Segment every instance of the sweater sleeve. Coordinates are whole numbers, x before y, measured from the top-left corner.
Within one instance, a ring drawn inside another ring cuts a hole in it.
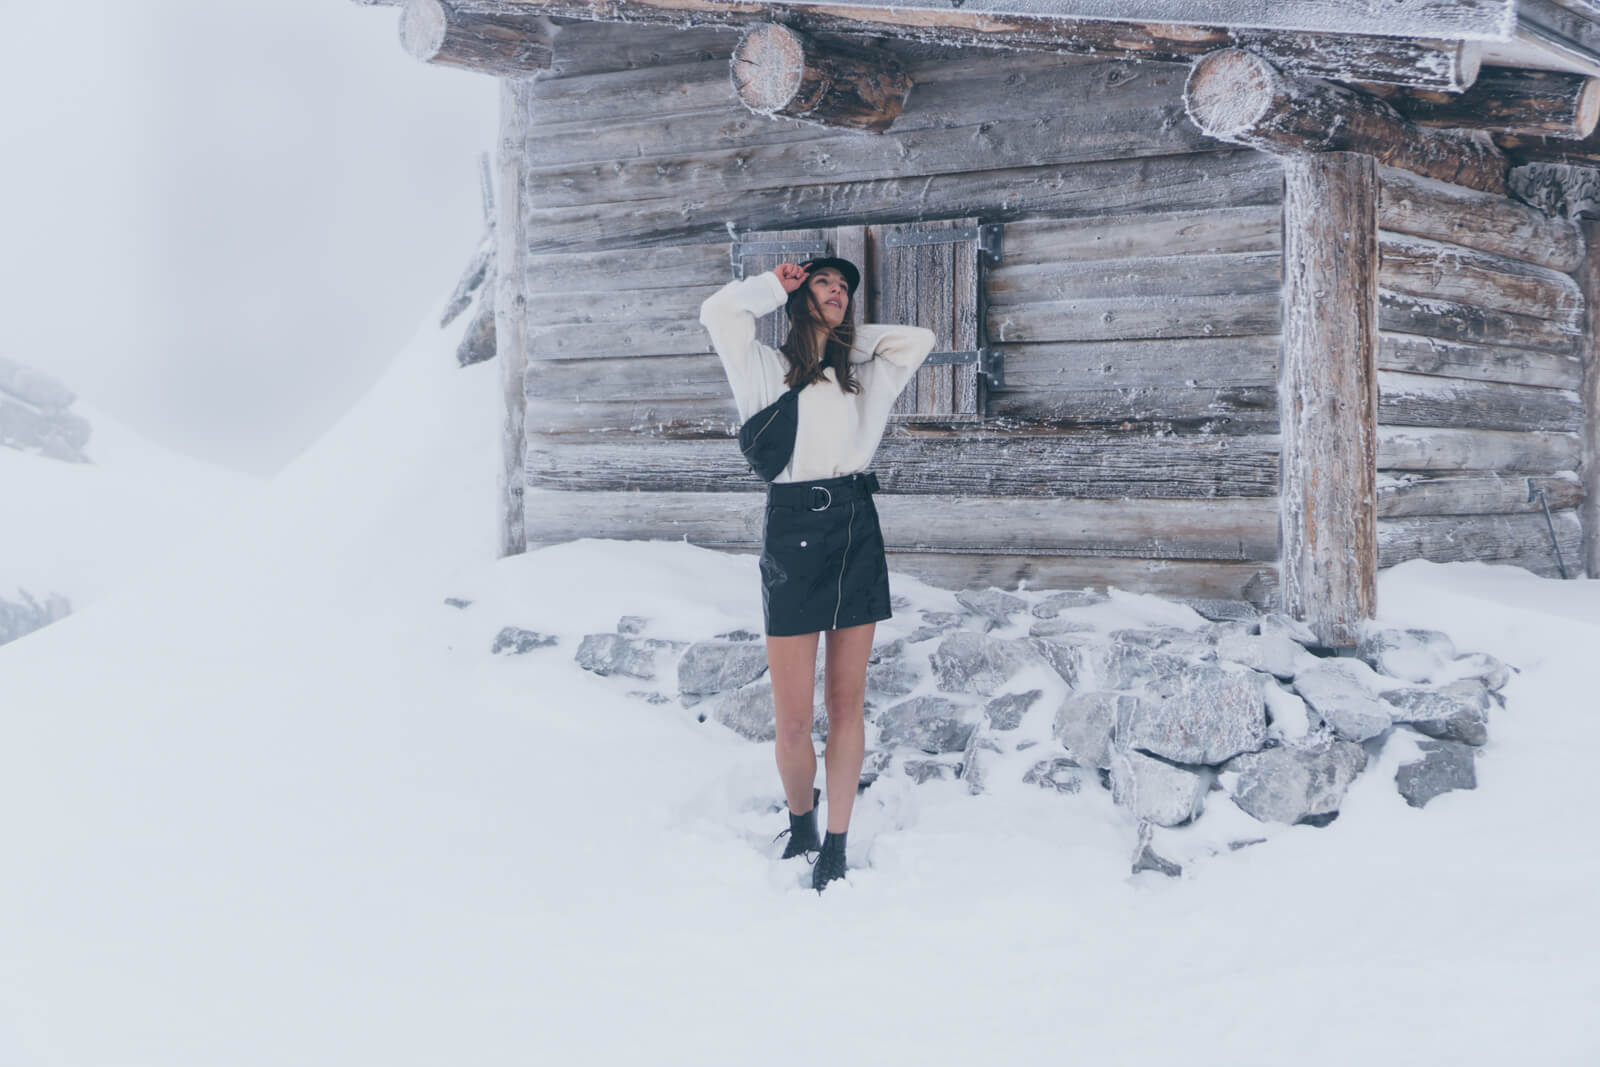
[[[742,409],[754,410],[763,405],[757,402],[762,392],[759,343],[756,339],[756,319],[782,306],[789,296],[774,272],[768,272],[730,282],[706,299],[701,305],[699,320],[708,332]]]
[[[936,335],[929,329],[917,326],[868,324],[858,328],[856,346],[863,355],[852,352],[852,362],[873,362],[874,388],[886,392],[891,399],[901,392],[931,353],[936,342]]]

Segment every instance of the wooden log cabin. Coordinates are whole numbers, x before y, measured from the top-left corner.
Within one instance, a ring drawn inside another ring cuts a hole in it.
[[[495,75],[503,84],[494,322],[506,389],[504,551],[584,537],[680,539],[734,551],[759,550],[763,491],[732,443],[738,415],[696,312],[704,297],[730,279],[826,249],[864,265],[858,315],[933,328],[939,349],[901,400],[875,461],[891,566],[943,586],[1120,587],[1186,598],[1235,598],[1291,611],[1337,648],[1375,608],[1377,570],[1413,558],[1511,563],[1545,575],[1600,575],[1595,327],[1600,91],[1600,9],[1582,0],[1400,0],[1377,7],[1324,0],[1006,0],[770,3],[711,0],[364,0],[401,5],[400,40],[417,58]]]

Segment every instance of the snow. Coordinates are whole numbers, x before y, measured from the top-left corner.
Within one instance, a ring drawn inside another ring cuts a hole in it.
[[[1392,786],[1405,743],[1392,743],[1359,780],[1331,826],[1265,828],[1216,793],[1195,828],[1157,833],[1158,851],[1192,840],[1268,839],[1237,851],[1190,849],[1183,878],[1128,874],[1135,830],[1097,787],[1072,795],[1002,783],[974,798],[961,783],[883,780],[861,795],[850,836],[850,878],[819,897],[766,849],[782,824],[772,752],[682,708],[627,695],[647,683],[585,674],[572,660],[580,637],[642,614],[648,635],[696,639],[761,621],[755,560],[680,543],[585,540],[494,559],[499,367],[453,365],[462,318],[447,332],[428,327],[338,426],[210,534],[58,623],[0,649],[0,791],[6,871],[0,887],[0,1063],[10,1065],[813,1064],[1016,1062],[1259,1064],[1597,1062],[1600,935],[1592,903],[1599,866],[1590,814],[1600,723],[1592,704],[1600,583],[1542,579],[1512,568],[1408,563],[1382,576],[1382,621],[1447,630],[1461,652],[1487,651],[1518,667],[1478,767],[1480,786],[1410,810]],[[1181,624],[1188,610],[1126,593],[1094,608],[1107,626],[1160,615]],[[898,634],[950,596],[896,573],[893,588],[913,604],[879,629]],[[507,624],[559,635],[557,647],[492,657],[492,636]]]
[[[50,592],[67,596],[75,608],[96,599],[154,560],[212,528],[222,529],[233,509],[257,489],[261,481],[156,446],[98,408],[80,399],[70,409],[90,422],[91,434],[86,450],[90,463],[73,463],[0,446],[0,501],[8,520],[0,523],[0,597],[16,600],[19,588],[41,599]]]

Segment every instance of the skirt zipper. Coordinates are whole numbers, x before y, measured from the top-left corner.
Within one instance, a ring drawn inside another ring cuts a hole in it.
[[[851,505],[851,514],[847,531],[847,543],[841,558],[841,566],[838,581],[836,585],[836,606],[833,618],[833,628],[838,628],[838,616],[842,601],[842,584],[848,557],[848,551],[853,538],[853,528],[856,503],[852,498]]]

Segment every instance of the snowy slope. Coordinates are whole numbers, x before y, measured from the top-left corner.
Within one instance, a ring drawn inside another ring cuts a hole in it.
[[[1600,629],[1600,582],[1558,583],[1497,567],[1406,565],[1383,577],[1384,621],[1446,628],[1464,651],[1488,651],[1520,667],[1479,766],[1480,788],[1410,810],[1393,790],[1393,755],[1363,775],[1331,826],[1281,828],[1267,843],[1192,864],[1182,879],[1127,875],[1132,826],[1098,789],[1073,797],[1009,788],[972,798],[954,783],[874,785],[856,809],[849,881],[817,897],[761,848],[781,826],[771,752],[672,704],[650,705],[573,664],[578,639],[636,613],[661,634],[692,639],[761,621],[754,560],[675,543],[584,541],[495,560],[498,368],[453,366],[454,335],[427,328],[350,416],[241,512],[236,532],[0,652],[0,796],[8,876],[1,880],[0,1065],[853,1064],[1033,1062],[1247,1064],[1600,1063],[1592,1009],[1600,990],[1590,778],[1600,724],[1587,701]],[[492,636],[507,623],[558,635],[560,645],[515,658],[489,655]],[[895,574],[894,589],[914,606],[879,628],[887,638],[949,595]]]
[[[99,597],[140,568],[208,532],[262,484],[256,479],[186,457],[152,444],[110,416],[79,399],[72,410],[89,421],[93,432],[86,450],[91,463],[72,463],[0,446],[0,502],[8,518],[0,526],[0,597],[11,597],[19,587],[37,595],[54,592],[69,597],[75,608]]]

